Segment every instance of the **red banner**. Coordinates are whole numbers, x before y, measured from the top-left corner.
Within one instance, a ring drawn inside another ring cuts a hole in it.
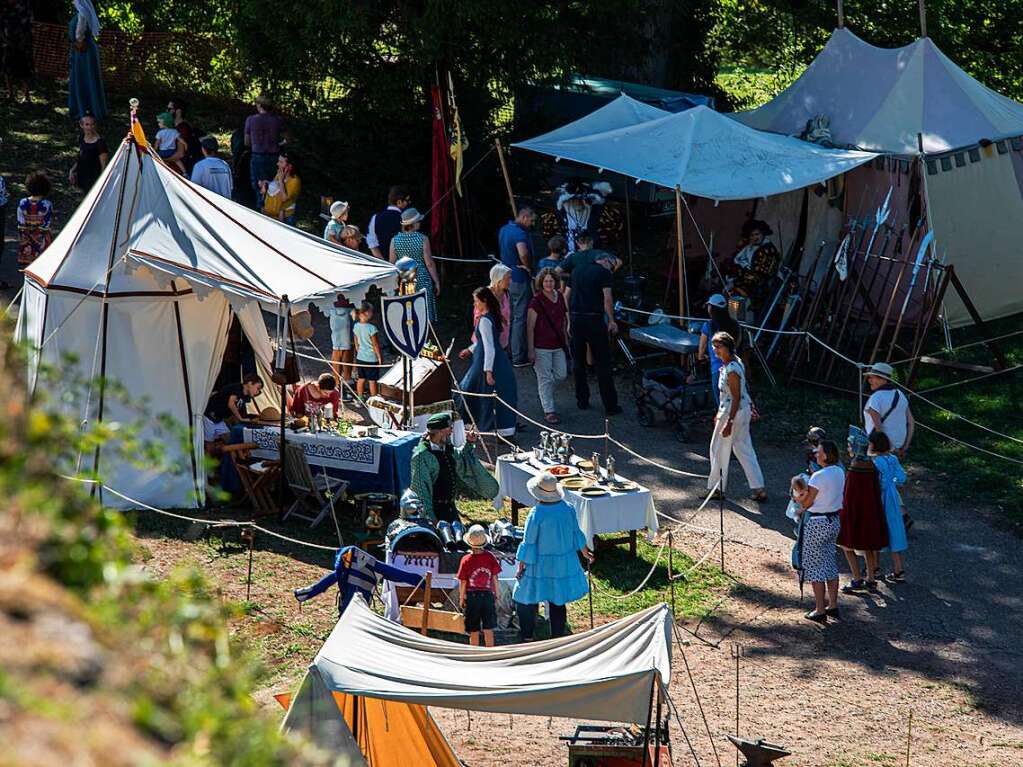
[[[432,251],[436,254],[443,254],[450,207],[450,203],[447,197],[452,184],[450,164],[450,151],[444,116],[444,99],[440,86],[434,85],[431,89],[431,107],[433,114],[431,206],[430,223],[430,236]]]

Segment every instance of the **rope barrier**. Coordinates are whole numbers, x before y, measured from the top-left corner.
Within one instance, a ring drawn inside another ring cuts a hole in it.
[[[660,463],[641,455],[623,443],[608,435],[608,441],[614,444],[636,458],[644,462],[671,473],[681,476],[698,479],[708,479],[710,475],[702,475],[677,469]]]
[[[598,439],[602,440],[608,437],[607,433],[597,434],[576,434],[553,428],[550,424],[544,424],[534,420],[506,402],[494,392],[485,393],[481,392],[468,392],[456,388],[452,388],[451,392],[463,396],[467,396],[481,398],[490,398],[499,402],[512,412],[531,423],[549,431],[553,433],[565,435],[569,436],[575,439]]]
[[[617,595],[613,594],[606,590],[602,589],[596,589],[603,593],[609,598],[618,601],[622,601],[631,598],[644,588],[656,570],[659,564],[668,542],[664,541],[661,545],[651,569],[637,587],[628,593]],[[596,582],[594,584],[596,588]]]
[[[7,306],[4,312],[5,316],[9,317],[11,308],[16,304],[21,297],[24,291],[24,282],[22,286],[18,291],[12,300]]]
[[[962,385],[975,383],[993,377],[1015,372],[1023,368],[1023,365],[1016,365],[1009,368],[994,371],[972,378],[953,382],[937,386],[922,390],[922,393],[930,393],[944,390]]]
[[[464,259],[449,257],[445,257],[433,255],[433,260],[457,263],[500,263],[499,259],[493,256],[483,259]]]
[[[960,345],[959,346],[941,349],[931,353],[926,356],[933,356],[939,354],[944,354],[978,346],[985,345],[1017,336],[1023,334],[1023,329],[991,338]],[[890,364],[899,365],[919,359],[919,357],[911,357],[896,361]]]
[[[1023,465],[1023,461],[988,450],[964,441],[942,432],[916,419],[915,424],[943,438],[979,452],[1019,465]]]

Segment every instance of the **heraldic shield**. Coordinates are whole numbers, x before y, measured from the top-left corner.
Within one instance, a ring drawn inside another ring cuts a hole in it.
[[[425,289],[412,294],[390,297],[381,297],[381,306],[384,328],[388,338],[398,351],[410,358],[417,358],[425,343],[429,327],[427,298]]]

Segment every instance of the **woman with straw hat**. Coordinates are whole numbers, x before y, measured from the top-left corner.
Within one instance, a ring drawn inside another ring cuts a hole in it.
[[[424,216],[414,208],[408,208],[401,212],[401,231],[391,239],[389,259],[392,264],[405,257],[414,259],[418,266],[416,273],[416,290],[426,290],[429,318],[431,322],[436,322],[436,298],[440,292],[440,281],[432,254],[429,238],[419,231]]]
[[[882,431],[888,436],[892,451],[900,458],[904,458],[913,437],[915,423],[909,405],[908,398],[894,382],[894,368],[886,363],[875,363],[865,371],[864,375],[871,391],[864,408],[864,428],[868,435],[876,430]]]
[[[578,524],[575,509],[564,501],[564,493],[556,478],[547,471],[528,480],[527,489],[537,502],[526,521],[523,541],[518,548],[516,557],[518,561],[517,581],[513,593],[519,624],[520,642],[532,641],[535,628],[537,608],[540,602],[548,602],[551,638],[565,635],[566,605],[585,596],[589,591],[586,577],[579,560],[579,552],[591,563],[594,557]]]

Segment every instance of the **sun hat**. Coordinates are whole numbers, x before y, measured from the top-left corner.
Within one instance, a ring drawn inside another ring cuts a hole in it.
[[[543,502],[556,502],[563,499],[564,493],[555,476],[549,472],[546,471],[531,478],[527,483],[527,488],[530,494],[537,500]]]
[[[271,406],[262,409],[259,415],[259,420],[263,422],[271,422],[275,423],[280,421],[281,417],[280,411],[276,408]]]
[[[335,201],[330,206],[329,210],[331,218],[336,218],[349,209],[349,203],[344,201]]]
[[[169,112],[164,111],[156,115],[157,121],[161,123],[169,128],[173,128],[175,123],[173,115]]]
[[[407,226],[412,225],[423,220],[424,216],[419,213],[417,209],[411,207],[404,210],[401,215],[401,226]]]
[[[717,293],[710,296],[707,300],[706,305],[721,308],[727,308],[727,302],[724,296],[719,293]]]
[[[311,316],[309,310],[302,310],[291,315],[290,321],[292,332],[297,339],[306,340],[312,337],[314,333]]]
[[[890,364],[882,362],[875,363],[864,372],[864,376],[874,376],[890,380],[894,380],[894,369]]]
[[[478,524],[473,524],[463,536],[463,541],[471,547],[483,547],[488,541],[487,533],[484,527]]]

